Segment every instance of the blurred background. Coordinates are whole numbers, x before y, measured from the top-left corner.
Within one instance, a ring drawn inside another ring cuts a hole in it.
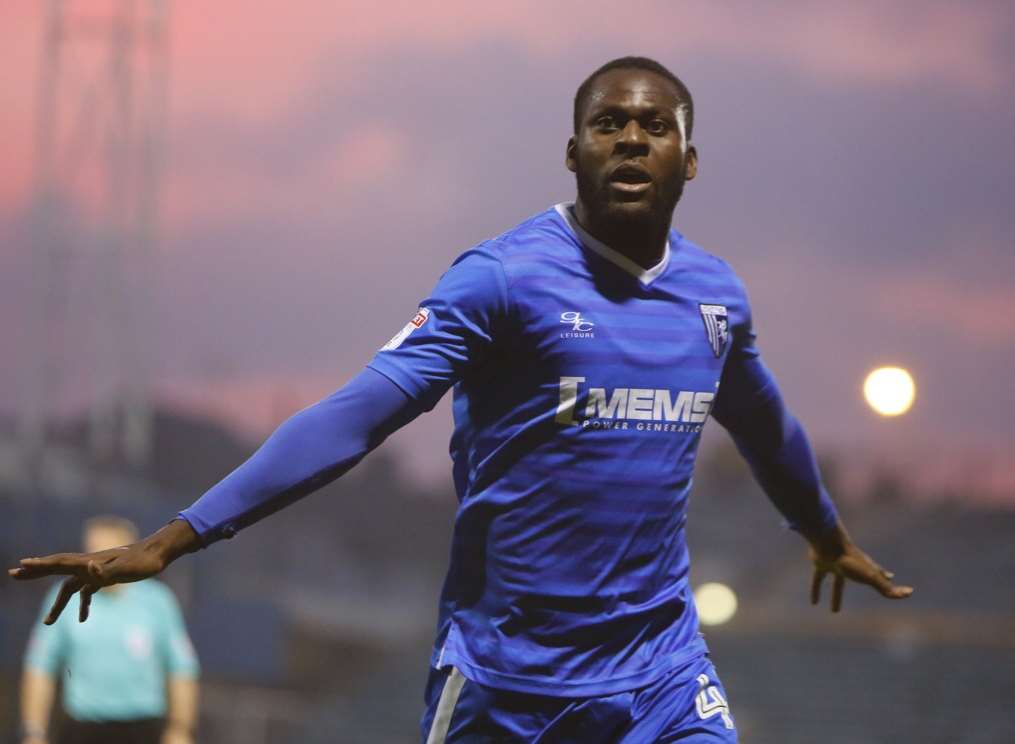
[[[889,605],[852,586],[840,617],[806,606],[808,568],[801,540],[784,529],[717,426],[707,433],[688,526],[695,582],[715,624],[704,628],[745,743],[1015,742],[1015,225],[1014,5],[1004,2],[604,2],[174,3],[154,0],[12,1],[3,6],[0,170],[0,556],[9,567],[21,556],[78,548],[81,522],[96,513],[117,513],[154,530],[243,460],[279,422],[347,381],[404,322],[457,254],[575,192],[563,160],[575,88],[600,63],[628,53],[655,57],[682,77],[693,92],[700,170],[676,212],[676,229],[734,264],[751,292],[761,349],[822,456],[825,477],[858,543],[918,590],[910,601]],[[199,741],[213,743],[414,742],[455,505],[447,449],[451,412],[446,402],[395,436],[345,478],[229,542],[179,562],[165,576],[182,603],[203,669]],[[24,645],[48,586],[0,582],[0,742],[16,742],[18,677]],[[905,369],[880,386],[863,381],[883,365]]]

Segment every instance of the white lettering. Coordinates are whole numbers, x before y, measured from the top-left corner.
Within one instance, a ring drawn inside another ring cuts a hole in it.
[[[618,429],[627,430],[629,421],[621,421],[594,419],[584,419],[581,423],[582,428],[587,429],[591,428],[595,430],[604,429]]]
[[[628,429],[628,421],[652,421],[660,423],[648,424],[638,423],[634,428],[639,431],[672,432],[700,432],[710,412],[716,395],[712,392],[674,391],[663,389],[635,388],[590,388],[584,406],[584,418],[576,418],[576,411],[585,377],[559,377],[559,399],[554,419],[558,424],[593,429]]]
[[[559,385],[559,401],[555,417],[555,421],[560,424],[567,425],[577,425],[578,422],[574,419],[574,409],[577,401],[578,387],[580,383],[585,381],[585,377],[561,377]]]
[[[585,414],[586,417],[611,418],[624,418],[629,392],[627,388],[616,388],[607,404],[606,390],[602,388],[590,388]]]
[[[653,402],[656,390],[648,389],[631,388],[629,394],[626,415],[627,419],[640,420],[649,420],[653,418]]]
[[[715,396],[713,392],[695,392],[692,407],[692,413],[688,421],[699,423],[703,423],[706,419],[710,410],[711,404]]]
[[[693,398],[693,393],[686,391],[680,391],[677,395],[675,402],[671,401],[671,394],[669,390],[661,389],[655,391],[652,419],[656,420],[677,421],[689,421]]]

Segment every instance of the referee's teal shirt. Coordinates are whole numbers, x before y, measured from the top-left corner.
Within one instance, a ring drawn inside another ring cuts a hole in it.
[[[58,592],[58,584],[50,591],[30,640],[25,661],[28,668],[62,679],[64,709],[72,718],[83,721],[118,721],[162,717],[166,715],[166,679],[170,676],[197,678],[199,666],[177,602],[169,588],[154,579],[120,586],[116,591],[103,590],[93,596],[89,619],[79,624],[75,598],[53,626],[46,626],[41,623]]]

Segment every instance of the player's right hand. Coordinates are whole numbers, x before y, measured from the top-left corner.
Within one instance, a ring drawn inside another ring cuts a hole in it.
[[[913,587],[893,584],[894,573],[883,568],[866,553],[853,543],[841,522],[832,529],[819,536],[810,539],[810,556],[813,566],[811,589],[811,604],[819,604],[822,583],[826,575],[830,574],[834,577],[832,590],[831,609],[834,614],[840,611],[845,584],[847,580],[867,585],[873,588],[886,598],[895,600],[908,598],[914,592]]]
[[[50,625],[56,621],[74,594],[80,593],[79,622],[87,620],[92,595],[103,587],[121,583],[136,582],[158,574],[176,557],[199,547],[197,535],[184,520],[175,520],[152,535],[131,545],[90,553],[60,553],[42,557],[21,559],[17,568],[8,569],[8,575],[16,580],[23,581],[55,575],[68,575],[43,623]]]
[[[60,553],[43,557],[21,559],[19,568],[9,569],[8,574],[16,580],[30,580],[53,575],[68,575],[44,621],[48,626],[56,621],[74,594],[80,593],[79,622],[87,619],[92,595],[104,586],[141,580],[159,573],[164,567],[163,562],[149,551],[143,550],[141,542],[127,546],[91,553]]]

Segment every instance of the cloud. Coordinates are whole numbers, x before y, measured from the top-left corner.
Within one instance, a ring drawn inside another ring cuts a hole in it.
[[[686,14],[692,30],[680,35],[701,51],[720,51],[735,56],[783,62],[804,76],[840,82],[857,82],[880,87],[914,83],[934,82],[983,91],[995,90],[1003,82],[1003,66],[999,54],[1002,27],[1010,25],[998,10],[939,2],[902,2],[889,4],[868,2],[836,3],[783,3],[712,3],[693,6],[695,11]]]
[[[345,137],[338,147],[331,170],[336,178],[346,186],[355,186],[364,182],[372,184],[380,183],[394,175],[399,163],[403,158],[406,145],[406,137],[400,130],[380,122],[376,125],[367,125]]]
[[[306,1],[281,8],[271,3],[242,3],[236,0],[208,5],[185,3],[175,5],[172,20],[175,103],[180,113],[227,110],[234,121],[266,121],[289,103],[302,97],[322,73],[353,88],[375,58],[409,47],[449,54],[468,49],[480,54],[499,45],[517,45],[526,58],[556,65],[597,48],[606,54],[645,53],[673,62],[708,54],[762,65],[777,63],[805,77],[832,82],[854,82],[880,87],[923,82],[943,83],[983,91],[997,90],[1006,76],[1001,44],[1012,15],[1004,6],[971,6],[932,0],[886,3],[726,2],[636,2],[619,11],[614,4],[596,1],[483,3],[453,0],[440,3],[400,2],[387,3]],[[525,60],[503,59],[501,64],[516,64]]]
[[[168,178],[167,209],[170,223],[180,224],[194,219],[222,221],[253,213],[284,215],[291,218],[329,212],[348,199],[353,203],[379,195],[393,187],[409,145],[409,138],[399,127],[385,121],[367,121],[334,134],[308,138],[301,131],[295,144],[291,142],[293,130],[286,125],[266,129],[255,127],[244,130],[205,132],[205,139],[194,141],[194,150],[176,156]],[[281,153],[274,153],[280,142],[285,144]]]
[[[996,347],[1001,344],[1015,347],[1015,296],[1010,289],[985,289],[977,283],[962,283],[938,276],[918,276],[893,280],[884,287],[879,305],[883,312],[895,314],[896,318],[910,325],[934,330],[943,337],[950,335],[954,339],[942,343]]]
[[[419,58],[462,55],[480,65],[517,66],[521,75],[531,75],[538,66],[573,67],[575,59],[605,59],[614,54],[642,52],[676,65],[726,64],[777,65],[801,77],[830,84],[853,83],[879,88],[930,82],[976,92],[995,92],[1006,78],[1012,61],[1002,56],[1001,41],[1014,16],[1003,4],[970,6],[938,1],[883,3],[727,2],[637,2],[625,7],[621,19],[615,6],[601,1],[542,3],[531,0],[496,4],[449,0],[438,5],[415,2],[382,3],[310,1],[280,6],[236,1],[212,4],[174,3],[170,19],[173,147],[194,149],[194,127],[231,128],[241,136],[290,118],[291,110],[320,92],[325,79],[329,96],[361,98],[365,82],[377,83],[372,67],[411,48]],[[23,5],[0,31],[0,40],[8,54],[8,80],[0,94],[0,108],[5,112],[4,178],[0,184],[0,200],[7,204],[27,198],[39,43],[44,19],[41,4]],[[468,74],[469,65],[458,68],[454,74]]]

